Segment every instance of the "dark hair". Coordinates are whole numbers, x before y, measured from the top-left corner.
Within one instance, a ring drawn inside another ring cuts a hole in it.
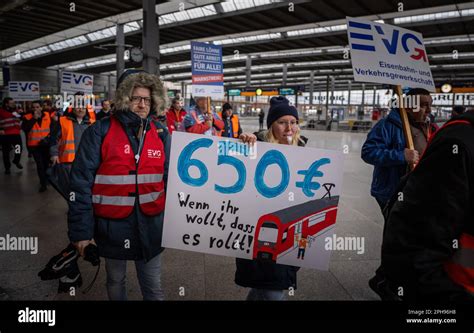
[[[412,88],[414,89],[410,89],[407,93],[406,96],[424,95],[430,95],[430,92],[428,90],[421,88]]]
[[[224,111],[231,110],[233,109],[231,105],[232,104],[226,103],[224,105],[223,103],[222,110]]]
[[[172,99],[172,104],[176,104],[174,103],[181,101],[181,98],[177,97],[176,97]]]
[[[31,106],[32,105],[36,103],[40,105],[41,106],[42,105],[42,101],[40,100],[35,100],[31,102]]]
[[[52,106],[52,101],[49,99],[45,99],[47,100],[42,101],[42,104],[45,104],[49,106]]]
[[[107,99],[104,99],[104,101],[103,99],[101,103],[102,107],[105,102],[109,102],[109,103],[111,102]]]
[[[6,97],[3,99],[2,106],[5,107],[7,103],[11,100],[12,100],[14,99],[10,97]]]

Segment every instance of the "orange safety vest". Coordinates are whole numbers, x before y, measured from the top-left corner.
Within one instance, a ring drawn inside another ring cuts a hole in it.
[[[240,136],[238,135],[239,123],[238,116],[234,114],[233,115],[232,119],[231,117],[232,125],[232,136],[233,138],[237,138]],[[221,119],[225,124],[225,121],[222,116],[222,112],[219,112],[218,114]],[[219,134],[219,136],[222,136],[222,134],[224,131],[223,129]]]
[[[59,144],[59,161],[62,163],[73,163],[75,156],[75,147],[74,136],[73,121],[65,116],[59,118],[61,129],[61,138]]]
[[[38,146],[41,140],[45,139],[50,133],[50,129],[51,119],[49,113],[44,112],[42,117],[41,126],[36,122],[32,128],[28,133],[27,138],[27,146],[32,147]],[[26,120],[29,120],[33,118],[33,114],[27,114],[25,117]]]
[[[460,247],[449,261],[444,264],[444,267],[452,281],[462,286],[471,293],[474,293],[474,236],[463,232],[459,240]]]
[[[150,129],[146,132],[139,160],[137,164],[128,136],[116,117],[112,116],[109,130],[103,141],[101,149],[101,158],[102,162],[96,174],[92,191],[92,199],[95,215],[109,219],[124,219],[133,212],[137,199],[141,210],[145,215],[156,216],[164,210],[165,202],[164,181],[163,181],[165,157],[164,146],[158,135],[154,123],[150,123]]]
[[[96,120],[96,114],[93,107],[91,106],[93,105],[88,104],[87,107],[87,109],[89,116],[91,124],[93,124]]]

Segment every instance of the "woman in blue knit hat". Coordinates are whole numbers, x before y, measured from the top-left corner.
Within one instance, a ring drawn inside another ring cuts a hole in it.
[[[235,276],[235,283],[243,287],[251,288],[246,300],[285,300],[285,290],[291,289],[296,289],[297,271],[298,267],[279,264],[264,261],[243,259],[237,258],[236,263],[237,268]],[[256,132],[257,140],[270,143],[300,146],[305,146],[308,139],[300,135],[300,130],[298,124],[299,119],[297,109],[289,103],[288,99],[281,96],[271,98],[267,119],[267,130]]]

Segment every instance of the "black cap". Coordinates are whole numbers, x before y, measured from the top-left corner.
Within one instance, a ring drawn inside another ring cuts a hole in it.
[[[144,70],[138,69],[127,69],[122,73],[117,81],[117,83],[116,87],[118,88],[125,78],[132,74],[135,74],[145,72]]]

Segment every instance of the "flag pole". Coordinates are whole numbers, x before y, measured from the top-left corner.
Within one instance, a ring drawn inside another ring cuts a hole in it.
[[[396,92],[398,99],[399,108],[402,125],[404,135],[406,143],[406,148],[411,149],[409,150],[414,150],[414,144],[410,126],[407,113],[404,106],[401,85],[396,85]],[[410,169],[414,169],[414,164],[410,164]]]

